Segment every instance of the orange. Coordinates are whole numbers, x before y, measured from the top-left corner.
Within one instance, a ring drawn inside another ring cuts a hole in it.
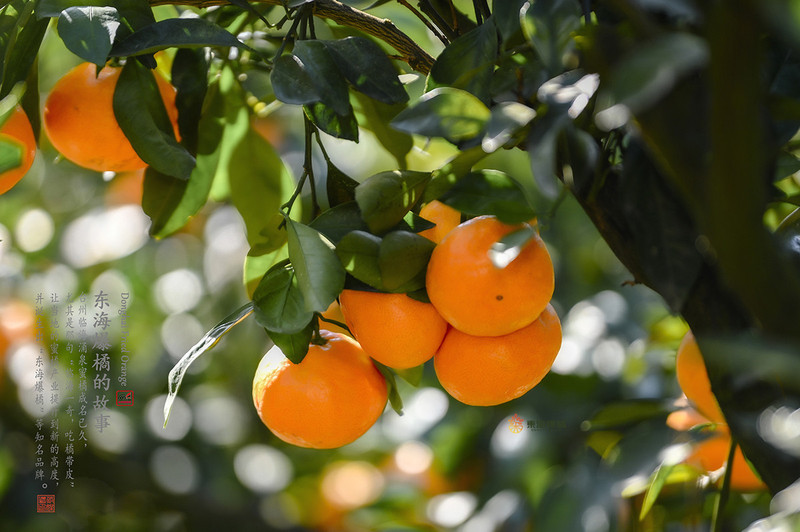
[[[451,396],[467,405],[486,406],[497,405],[521,396],[537,385],[549,371],[560,348],[562,337],[560,322],[552,306],[548,305],[535,321],[522,329],[500,337],[485,337],[473,336],[451,328],[445,336],[443,343],[434,357],[434,367],[440,383]]]
[[[326,341],[324,345],[311,344],[305,358],[298,364],[291,363],[276,346],[271,348],[262,359],[256,372],[253,384],[253,398],[256,409],[263,423],[281,440],[297,446],[321,449],[336,448],[356,440],[374,424],[383,412],[388,395],[385,379],[356,341],[342,334],[321,330],[320,335]]]
[[[687,463],[705,472],[716,471],[725,465],[730,448],[731,440],[726,428],[722,428],[715,431],[712,436],[695,444],[692,454],[686,459]],[[734,453],[731,477],[731,488],[738,491],[757,491],[765,489],[765,485],[752,469],[738,446]]]
[[[11,141],[21,146],[22,150],[21,164],[17,167],[9,170],[0,174],[0,195],[6,192],[19,182],[32,166],[36,151],[36,140],[29,119],[21,107],[17,106],[14,111],[0,129],[0,138],[5,141]]]
[[[438,244],[449,232],[460,224],[461,220],[461,213],[449,206],[435,199],[421,208],[419,215],[423,218],[437,225],[433,228],[422,231],[418,234]]]
[[[44,108],[44,128],[54,147],[66,158],[83,167],[98,171],[133,171],[146,166],[135,151],[117,123],[113,109],[113,94],[122,68],[107,66],[97,75],[95,64],[83,63],[71,70],[59,80],[48,95]],[[175,89],[159,75],[154,76],[177,137],[177,110],[175,106]]]
[[[465,333],[478,336],[498,336],[508,334],[532,323],[544,309],[552,297],[554,288],[554,274],[552,262],[544,243],[535,231],[532,237],[522,248],[518,256],[503,268],[495,266],[490,258],[490,251],[497,242],[512,231],[531,226],[527,224],[509,225],[502,223],[493,216],[481,216],[468,221],[453,229],[433,251],[427,270],[426,285],[429,298],[441,315],[455,328]]]
[[[374,359],[387,366],[398,369],[405,369],[417,366],[432,358],[442,342],[448,327],[446,322],[431,304],[421,302],[413,299],[404,294],[395,294],[360,291],[345,289],[340,296],[340,302],[347,325],[366,353]]]
[[[678,349],[676,359],[676,374],[679,385],[683,392],[699,412],[711,421],[717,423],[725,423],[725,419],[721,411],[716,399],[711,390],[711,386],[704,361],[696,341],[690,330],[684,337]]]

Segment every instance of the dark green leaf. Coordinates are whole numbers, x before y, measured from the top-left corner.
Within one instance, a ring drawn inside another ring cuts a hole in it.
[[[378,260],[381,242],[380,238],[364,231],[357,230],[346,234],[337,245],[336,253],[344,268],[350,275],[376,289],[382,289],[381,273]]]
[[[303,295],[298,285],[296,273],[292,265],[287,261],[282,261],[268,270],[259,283],[253,294],[253,302],[255,306],[255,317],[258,323],[270,331],[285,334],[294,334],[307,326],[313,317],[313,311],[307,310]]]
[[[556,198],[561,186],[555,173],[557,141],[562,131],[571,121],[568,111],[569,105],[550,106],[546,113],[537,117],[532,124],[527,140],[527,145],[533,176],[540,192],[548,198]]]
[[[565,166],[564,177],[566,183],[578,191],[583,191],[585,186],[591,185],[595,173],[595,169],[600,159],[600,148],[597,141],[587,132],[576,127],[570,126],[566,128],[565,144],[567,151],[567,158]],[[570,176],[567,172],[567,168],[572,172]]]
[[[168,393],[164,406],[164,427],[167,424],[172,405],[176,397],[184,376],[189,366],[201,355],[215,346],[224,335],[241,322],[253,311],[253,303],[247,303],[229,315],[213,328],[179,360],[169,373],[168,380]]]
[[[248,297],[252,299],[256,289],[261,280],[269,269],[279,262],[288,259],[288,247],[284,245],[278,249],[271,252],[258,255],[249,252],[245,258],[243,270],[243,280]]]
[[[502,102],[493,107],[491,112],[491,116],[486,127],[486,132],[482,141],[482,149],[490,154],[500,148],[505,147],[514,136],[534,119],[536,115],[536,111],[525,105],[515,102]]]
[[[171,70],[171,80],[177,91],[175,103],[178,110],[178,125],[182,143],[193,155],[198,156],[199,132],[204,131],[212,126],[219,135],[219,123],[214,127],[209,124],[209,120],[201,121],[203,117],[203,107],[208,89],[208,62],[205,57],[204,51],[183,48],[176,51]],[[209,152],[209,146],[205,144],[203,152]],[[205,114],[209,114],[209,110],[205,109]]]
[[[322,41],[310,40],[305,40],[296,42],[293,53],[301,62],[302,68],[308,75],[321,99],[320,101],[330,107],[336,115],[345,116],[352,113],[352,109],[350,105],[347,84],[326,46]]]
[[[368,229],[361,216],[360,209],[355,201],[343,203],[325,211],[312,221],[309,225],[313,228],[321,233],[333,243],[338,244],[345,235],[351,231],[358,230],[367,231]]]
[[[361,126],[373,132],[380,143],[397,161],[399,169],[407,168],[406,157],[413,147],[413,139],[411,135],[392,128],[389,124],[399,112],[406,108],[406,103],[400,104],[388,105],[373,99],[363,94],[357,92],[354,94],[360,113],[359,122]]]
[[[309,118],[319,129],[332,136],[348,140],[358,141],[358,125],[351,107],[346,115],[339,115],[330,107],[320,102],[311,104],[304,105],[304,110]]]
[[[568,106],[567,114],[573,119],[579,116],[597,90],[600,80],[597,74],[587,74],[580,70],[572,70],[551,79],[542,84],[537,92],[537,98],[542,102],[550,106]]]
[[[326,41],[325,44],[340,71],[349,82],[360,92],[378,101],[388,104],[402,103],[408,101],[408,96],[398,78],[396,69],[381,48],[371,40],[364,37],[350,37],[334,41]]]
[[[152,73],[135,61],[128,61],[122,70],[114,92],[113,101],[114,112],[118,123],[138,155],[147,163],[161,173],[181,179],[188,179],[195,165],[195,159],[175,138],[173,129]]]
[[[76,55],[87,61],[96,64],[101,69],[105,64],[120,25],[120,16],[116,8],[112,7],[71,7],[61,12],[58,22],[58,33],[67,48]]]
[[[344,286],[345,276],[345,271],[336,254],[332,243],[319,232],[308,226],[286,218],[289,257],[296,273],[299,288],[304,297],[306,310],[321,312],[325,311],[341,292]]]
[[[416,233],[417,233],[434,228],[436,224],[426,219],[421,217],[412,211],[409,211],[403,219],[403,229]]]
[[[379,173],[369,178],[358,186],[355,191],[356,200],[361,210],[362,216],[367,225],[373,233],[380,234],[392,228],[401,221],[406,214],[417,202],[431,177],[429,173],[410,171],[392,171]]]
[[[32,14],[35,2],[27,1],[16,17],[8,15],[11,23],[0,36],[0,74],[2,74],[2,85],[0,89],[0,98],[6,97],[17,84],[27,80],[48,25],[48,20],[35,20]]]
[[[493,3],[493,19],[502,37],[503,41],[507,41],[521,30],[520,21],[520,10],[527,0],[504,0],[502,1],[497,1]]]
[[[329,160],[327,163],[326,188],[328,203],[332,208],[340,204],[350,202],[355,200],[355,189],[359,183],[355,180],[343,172]]]
[[[311,77],[298,57],[291,55],[284,55],[277,59],[270,75],[270,79],[276,98],[284,103],[302,105],[321,101],[321,96],[314,84]]]
[[[526,198],[522,187],[508,175],[496,170],[483,170],[476,172],[471,172],[458,181],[442,198],[443,202],[464,213],[474,216],[487,214],[497,216],[501,221],[511,224],[526,222],[530,220],[535,216],[535,212]]]
[[[421,365],[411,368],[399,370],[397,369],[394,370],[397,376],[401,377],[404,380],[413,386],[418,387],[421,383],[424,372],[424,364],[419,364]]]
[[[414,105],[398,114],[391,124],[398,130],[430,137],[441,137],[455,143],[476,137],[483,131],[491,115],[490,110],[477,97],[463,90],[447,87],[440,87],[423,95]]]
[[[267,334],[280,351],[293,363],[298,364],[303,360],[308,351],[313,335],[313,324],[310,324],[299,332],[292,334],[283,334],[267,330]]]
[[[426,85],[426,91],[441,87],[452,87],[469,92],[485,103],[490,103],[490,86],[498,51],[497,29],[492,21],[488,21],[483,24],[457,38],[448,45],[439,56],[432,67]]]
[[[378,262],[382,283],[385,290],[389,292],[406,292],[418,290],[425,287],[425,276],[429,259],[435,244],[426,238],[407,231],[394,231],[385,235],[381,242],[378,257]]]
[[[126,57],[152,53],[169,48],[176,47],[201,48],[209,46],[249,48],[226,30],[215,24],[200,18],[169,18],[144,27],[136,31],[126,38],[115,43],[111,50],[111,57]]]
[[[602,129],[609,130],[625,125],[631,113],[635,114],[649,108],[669,92],[685,75],[707,63],[709,56],[707,44],[702,38],[686,33],[668,33],[638,47],[617,65],[603,91],[602,96],[598,96],[597,123]]]
[[[520,14],[523,33],[536,51],[551,73],[561,72],[563,59],[569,50],[573,32],[581,26],[579,3],[569,0],[556,0],[548,2],[529,0],[522,7]]]
[[[98,7],[109,6],[109,0],[40,0],[36,7],[36,15],[38,19],[58,17],[64,11],[72,7],[86,7],[93,6]]]

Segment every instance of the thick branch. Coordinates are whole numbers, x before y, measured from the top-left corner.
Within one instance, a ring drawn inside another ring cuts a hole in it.
[[[388,19],[382,19],[355,9],[335,0],[316,0],[313,4],[313,14],[318,17],[329,19],[338,24],[360,30],[392,46],[409,66],[427,76],[435,59],[431,56],[407,35],[401,31]],[[199,8],[221,5],[230,5],[227,0],[150,0],[152,6],[169,4],[180,5],[187,5]],[[258,2],[273,5],[281,5],[281,0],[257,0]]]

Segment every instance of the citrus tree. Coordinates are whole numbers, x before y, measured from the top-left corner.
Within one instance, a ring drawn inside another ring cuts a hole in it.
[[[467,404],[498,404],[527,391],[546,374],[561,342],[559,320],[548,304],[553,293],[552,263],[539,237],[566,196],[574,197],[630,275],[630,283],[648,286],[688,323],[697,339],[713,393],[727,425],[729,458],[739,447],[773,495],[800,478],[800,456],[778,435],[762,429],[764,411],[797,403],[800,333],[800,278],[798,274],[797,156],[800,13],[792,1],[671,2],[631,0],[398,1],[403,23],[381,17],[389,2],[279,1],[12,0],[0,12],[2,118],[10,128],[21,107],[35,130],[68,160],[101,172],[146,167],[141,207],[151,220],[150,235],[158,240],[179,231],[210,201],[230,201],[245,222],[249,249],[243,278],[250,300],[208,333],[169,374],[173,399],[188,365],[251,314],[287,361],[273,367],[262,363],[253,393],[261,418],[280,435],[288,421],[266,411],[275,377],[330,344],[353,346],[320,330],[345,324],[326,312],[340,299],[347,326],[377,365],[376,401],[402,408],[395,378],[413,381],[415,371],[436,352],[436,372],[446,390]],[[268,116],[280,104],[292,108],[301,127],[302,174],[294,178],[272,145],[251,127],[252,118]],[[39,102],[36,64],[49,25],[82,64],[68,74]],[[329,154],[331,145],[368,141],[387,153],[394,165],[373,175],[347,175]],[[29,163],[28,140],[3,129],[1,169],[10,189]],[[543,354],[491,372],[476,367],[490,353],[516,353],[543,344]],[[622,415],[614,430],[665,410],[616,406],[597,415],[595,427]],[[509,176],[496,161],[521,152],[529,160],[530,174]],[[453,155],[432,169],[415,155],[423,149],[447,149]],[[413,333],[392,353],[395,321]],[[357,437],[381,411],[378,406],[349,437]],[[505,383],[506,376],[524,374],[523,383]],[[285,439],[303,444],[307,437],[293,432]],[[499,276],[470,276],[485,267]],[[410,34],[430,36],[428,46]]]

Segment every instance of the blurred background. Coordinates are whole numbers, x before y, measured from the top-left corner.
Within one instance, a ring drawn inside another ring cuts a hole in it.
[[[644,520],[638,520],[647,482],[663,453],[682,436],[664,424],[666,413],[680,394],[674,375],[675,350],[687,327],[652,292],[634,284],[570,195],[538,202],[540,228],[557,268],[554,305],[562,321],[565,339],[550,375],[523,398],[495,407],[468,407],[452,399],[439,386],[429,362],[417,387],[399,380],[405,407],[402,417],[389,409],[367,434],[351,445],[325,452],[284,445],[262,425],[252,405],[251,386],[254,370],[271,343],[253,319],[248,319],[190,367],[165,429],[162,416],[170,368],[206,331],[248,300],[242,282],[247,243],[241,218],[220,192],[181,232],[159,241],[148,237],[149,218],[141,210],[142,173],[100,174],[82,169],[60,158],[42,135],[35,165],[19,185],[0,200],[0,530],[428,530],[488,531],[493,530],[706,530],[713,500],[694,478],[668,485]],[[109,419],[101,433],[92,404],[95,353],[89,345],[86,444],[74,443],[71,480],[65,479],[67,431],[79,432],[80,342],[62,334],[69,304],[77,310],[83,293],[88,307],[86,332],[94,334],[95,295],[109,294]],[[295,177],[300,175],[303,155],[300,107],[260,103],[257,84],[252,87],[253,126],[277,149]],[[323,142],[338,168],[359,181],[397,164],[365,131],[359,145],[324,137]],[[51,32],[46,39],[38,68],[41,95],[77,61]],[[769,511],[767,494],[733,495],[729,503],[730,523],[740,530]],[[408,159],[410,170],[434,170],[457,152],[451,145],[419,142]],[[501,150],[481,163],[523,180],[532,178],[526,153]],[[619,402],[642,406],[647,415],[619,414],[610,428],[597,431],[597,416]],[[38,494],[55,494],[55,513],[37,513]],[[133,405],[116,406],[114,389],[134,391]],[[44,467],[36,467],[37,433],[45,437]],[[52,421],[58,420],[58,450],[51,449]],[[524,420],[521,433],[509,430],[512,415]],[[59,353],[36,367],[40,349]],[[58,458],[58,480],[51,479],[52,457]],[[408,90],[422,92],[424,79],[411,83]],[[53,294],[60,328],[52,326]],[[319,156],[315,170],[324,176],[325,161]],[[44,392],[44,405],[36,402],[37,384]],[[402,28],[404,11],[391,14]],[[130,295],[122,310],[121,293]],[[123,353],[129,357],[122,376]]]

